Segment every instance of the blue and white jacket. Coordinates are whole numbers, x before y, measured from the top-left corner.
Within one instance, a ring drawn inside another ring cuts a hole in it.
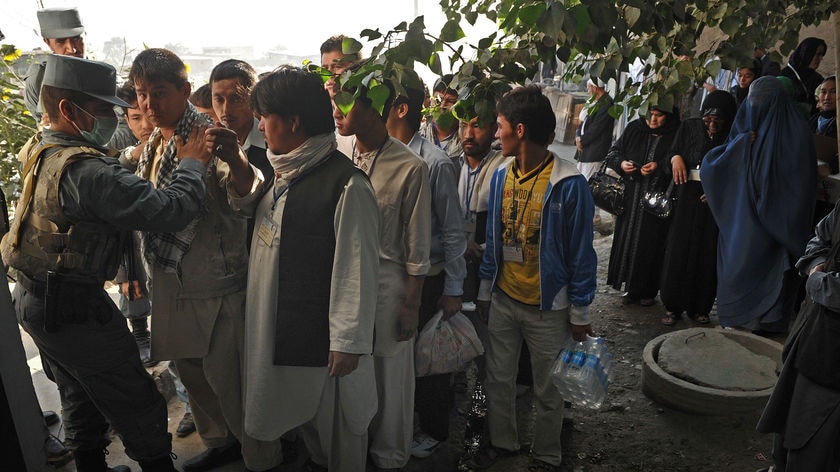
[[[553,155],[554,161],[543,204],[540,233],[539,261],[541,310],[560,310],[570,306],[570,323],[577,325],[590,324],[589,307],[594,298],[596,286],[597,256],[593,247],[593,225],[594,203],[586,180],[571,163]],[[489,300],[491,291],[495,286],[502,258],[502,235],[501,208],[505,177],[510,167],[517,161],[511,160],[497,169],[492,177],[486,231],[486,246],[479,272],[481,283],[478,300]]]

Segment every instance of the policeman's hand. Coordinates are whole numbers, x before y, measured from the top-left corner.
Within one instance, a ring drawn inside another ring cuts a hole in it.
[[[460,296],[451,296],[443,295],[440,302],[443,313],[442,320],[447,320],[460,311],[462,302]]]
[[[205,144],[204,136],[207,125],[198,125],[193,127],[188,138],[186,144],[180,136],[175,135],[176,150],[176,154],[179,159],[188,158],[194,158],[206,166],[212,157]]]
[[[212,127],[208,128],[205,132],[205,141],[208,151],[226,163],[230,163],[236,160],[240,159],[240,149],[236,133],[219,122]]]
[[[573,337],[576,341],[586,341],[586,336],[588,335],[593,336],[593,332],[590,324],[584,325],[579,325],[571,324],[571,329]]]
[[[330,351],[328,357],[328,363],[329,375],[332,377],[341,377],[352,373],[358,366],[358,361],[361,354],[353,354],[334,351]]]
[[[419,313],[419,306],[415,307],[407,306],[404,302],[400,308],[398,315],[397,330],[397,341],[406,341],[411,339],[417,333]]]
[[[478,300],[474,303],[476,303],[476,312],[481,320],[487,323],[489,319],[490,301],[488,300]]]
[[[142,153],[145,148],[148,141],[148,137],[144,138],[146,139],[141,139],[139,143],[131,150],[129,154],[132,161],[136,163],[139,162]]]

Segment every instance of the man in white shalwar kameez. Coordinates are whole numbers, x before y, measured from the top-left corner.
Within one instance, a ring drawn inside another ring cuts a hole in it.
[[[265,133],[268,158],[275,171],[274,184],[260,201],[254,214],[255,229],[251,245],[246,324],[245,429],[251,436],[271,441],[299,425],[311,458],[310,470],[328,467],[332,472],[365,470],[368,424],[378,409],[372,356],[378,270],[380,221],[376,197],[367,177],[336,149],[330,98],[318,76],[297,68],[283,67],[260,80],[251,94],[252,106],[260,118],[259,129]]]

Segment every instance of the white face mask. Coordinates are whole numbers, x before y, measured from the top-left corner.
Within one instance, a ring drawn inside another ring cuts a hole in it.
[[[92,118],[94,121],[93,129],[90,131],[82,131],[72,120],[71,123],[86,141],[99,146],[106,146],[113,136],[118,126],[118,121],[115,114],[110,117],[98,116],[94,116],[75,103],[72,103],[76,108]]]

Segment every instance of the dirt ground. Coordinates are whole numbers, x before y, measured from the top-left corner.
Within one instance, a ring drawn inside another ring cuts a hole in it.
[[[565,424],[563,434],[563,472],[606,472],[629,471],[652,472],[686,472],[715,471],[750,472],[772,464],[770,459],[772,436],[756,433],[754,428],[760,412],[738,416],[718,417],[689,415],[656,403],[641,392],[642,352],[647,342],[667,331],[692,327],[695,323],[684,318],[672,329],[659,323],[664,307],[658,302],[652,307],[623,306],[620,301],[621,293],[606,286],[606,273],[612,235],[596,234],[595,246],[599,262],[597,294],[591,309],[596,334],[605,337],[615,361],[614,377],[603,406],[598,411],[576,407],[571,410],[571,421]],[[413,458],[405,470],[411,472],[457,470],[458,459],[463,451],[464,416],[455,411],[452,424],[453,431],[448,444],[440,448],[430,458],[419,460]],[[533,428],[533,415],[530,392],[518,399],[521,442],[530,444]],[[501,459],[488,470],[494,472],[527,470],[528,456],[522,455]],[[461,413],[469,408],[469,395],[459,394],[455,399]],[[607,234],[610,230],[608,223],[602,230]],[[712,326],[718,320],[712,312]]]
[[[596,233],[595,247],[599,262],[597,295],[591,308],[595,334],[605,337],[615,361],[613,379],[603,406],[598,411],[574,407],[563,429],[563,472],[751,472],[770,465],[772,438],[755,432],[754,428],[760,411],[748,415],[719,417],[689,415],[655,403],[641,392],[642,352],[647,342],[668,331],[690,327],[695,324],[684,318],[672,329],[659,323],[664,309],[660,303],[650,307],[622,306],[620,300],[621,293],[606,286],[606,275],[612,236]],[[470,394],[475,377],[475,367],[468,371],[466,392],[456,394],[456,407],[452,413],[450,440],[425,459],[411,458],[405,472],[446,472],[471,469],[457,467],[464,450],[465,413],[470,407]],[[532,442],[534,417],[531,392],[527,391],[517,399],[521,441],[524,445]],[[176,466],[204,449],[194,433],[191,437],[174,439],[174,449],[179,455]],[[527,472],[528,456],[524,454],[501,459],[487,470],[491,472]],[[183,405],[174,397],[170,402],[170,429],[174,430],[183,413]],[[111,464],[128,463],[116,437],[110,458]],[[298,460],[279,469],[284,472],[299,472],[306,456],[304,451]],[[239,462],[218,469],[219,472],[240,471],[245,467]],[[609,215],[600,229],[606,233],[612,231]],[[59,470],[70,472],[74,470],[72,462]],[[713,324],[718,320],[712,312]]]

